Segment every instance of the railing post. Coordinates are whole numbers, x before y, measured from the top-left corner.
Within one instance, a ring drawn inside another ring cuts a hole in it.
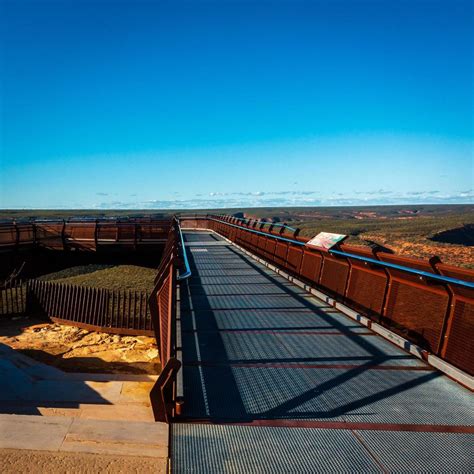
[[[66,227],[66,221],[67,220],[63,219],[63,223],[61,231],[61,238],[63,249],[64,250],[66,250],[67,246],[66,243],[65,231]]]
[[[94,241],[95,249],[97,252],[98,248],[98,242],[99,226],[99,222],[97,218],[95,222],[94,233]]]
[[[450,284],[446,284],[445,287],[448,294],[448,302],[445,315],[442,324],[438,343],[435,354],[441,357],[445,357],[452,325],[454,318],[454,312],[455,306],[454,301],[455,297],[453,288]],[[437,256],[435,256],[431,258],[430,257],[429,262],[434,271],[438,274],[441,274],[437,266],[437,265],[441,263],[441,259]]]

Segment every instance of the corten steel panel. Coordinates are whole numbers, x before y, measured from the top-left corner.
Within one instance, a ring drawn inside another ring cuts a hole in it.
[[[257,249],[258,242],[259,236],[257,234],[253,234],[252,232],[252,235],[250,243],[251,248],[256,249]]]
[[[96,226],[95,223],[80,224],[78,223],[66,223],[65,227],[64,232],[65,237],[71,239],[90,239],[95,240],[95,230]]]
[[[268,261],[273,262],[274,262],[274,256],[276,248],[276,240],[271,238],[267,240],[265,250],[265,257]]]
[[[397,278],[393,278],[389,286],[384,316],[397,332],[401,332],[405,336],[431,351],[436,353],[442,333],[443,323],[448,308],[449,298],[447,291],[441,286],[437,285],[432,287]]]
[[[252,242],[255,244],[253,250],[255,254],[259,256],[263,256],[263,252],[262,249],[264,249],[265,245],[265,237],[257,235],[255,240]]]
[[[14,225],[6,225],[0,227],[0,245],[5,246],[11,246],[16,244],[16,229]]]
[[[18,225],[18,231],[19,243],[22,244],[28,244],[33,243],[34,239],[34,233],[33,226],[31,225]]]
[[[249,233],[245,227],[243,227],[240,232],[239,234],[237,243],[240,244],[241,244],[247,241]]]
[[[233,228],[234,232],[233,233],[232,238],[231,240],[235,242],[240,236],[242,229],[237,228]]]
[[[324,259],[320,281],[320,285],[337,297],[343,297],[349,272],[349,265],[345,259],[333,257],[326,253],[324,253]]]
[[[449,362],[459,367],[473,376],[474,374],[474,305],[472,301],[457,298],[454,300],[453,313],[453,320],[448,334],[446,334],[447,338],[444,354],[444,358]]]
[[[133,240],[135,237],[135,225],[131,224],[124,224],[120,223],[119,225],[118,223],[118,240]]]
[[[180,224],[182,228],[197,228],[198,226],[198,221],[195,219],[185,218],[183,219],[184,218],[180,219]]]
[[[109,241],[113,240],[115,241],[118,235],[117,226],[116,224],[101,224],[103,223],[99,224],[97,234],[98,240],[109,240]]]
[[[347,287],[346,301],[350,306],[359,311],[370,316],[380,314],[383,308],[385,291],[387,286],[387,277],[384,272],[377,271],[370,268],[364,268],[357,266],[353,266],[351,270]]]
[[[170,344],[171,320],[172,315],[170,314],[171,310],[170,298],[171,296],[171,274],[169,274],[163,281],[161,288],[158,291],[156,296],[158,305],[158,309],[160,329],[160,356],[162,367],[166,364],[170,357],[171,346]]]
[[[286,269],[292,273],[297,274],[299,270],[303,255],[303,248],[294,246],[289,244],[287,259],[285,266]]]
[[[64,232],[65,244],[67,248],[92,249],[96,249],[95,234],[96,223],[67,223],[64,227]]]
[[[288,249],[288,244],[283,242],[277,242],[276,246],[275,255],[275,263],[280,266],[285,266]]]
[[[383,307],[384,299],[388,283],[388,279],[387,274],[383,268],[354,259],[349,258],[352,267],[347,284],[346,295],[346,303],[355,309],[364,313],[370,316],[381,314]],[[377,259],[377,256],[370,251],[358,247],[342,246],[341,250],[345,252],[368,258]]]
[[[265,251],[266,243],[268,239],[266,236],[259,236],[258,239],[257,247],[258,249],[258,253],[263,256]]]
[[[48,248],[63,249],[63,241],[62,237],[63,223],[42,223],[36,225],[36,234],[37,240],[41,246]]]
[[[229,240],[234,241],[235,241],[237,232],[237,229],[234,227],[229,227],[228,230],[228,236]]]
[[[244,231],[243,228],[237,228],[239,229],[234,229],[236,230],[235,235],[234,241],[235,241],[239,240],[240,242],[241,236],[242,235]]]
[[[392,281],[389,286],[386,302],[386,309],[383,316],[394,323],[394,329],[401,332],[406,336],[432,352],[437,353],[443,334],[443,328],[447,315],[450,297],[447,289],[443,284],[435,283],[417,275],[393,269],[387,269]],[[435,272],[429,263],[419,260],[380,253],[379,256],[380,260],[400,265],[408,266],[433,273]]]
[[[251,234],[245,229],[243,229],[239,238],[237,242],[235,242],[239,245],[240,245],[245,248],[250,248]]]
[[[228,238],[230,237],[230,233],[232,229],[232,227],[225,225],[224,224],[222,229],[223,231],[225,236]]]
[[[256,236],[249,231],[246,233],[246,237],[245,246],[246,248],[252,251],[254,250],[254,245],[256,241]]]
[[[460,287],[451,284],[449,288],[452,294],[451,306],[448,317],[445,323],[445,333],[444,335],[441,356],[451,363],[459,367],[470,374],[474,374],[474,290]],[[439,264],[436,267],[441,274],[451,277],[473,282],[474,276],[471,271],[446,265]]]
[[[239,233],[236,242],[240,245],[245,245],[246,240],[248,235],[248,230],[247,232],[246,228],[242,228]]]
[[[137,226],[138,230],[138,234],[139,240],[158,239],[167,239],[170,228],[169,225],[141,224]]]
[[[299,274],[304,279],[312,283],[317,282],[319,278],[322,262],[322,257],[320,253],[316,251],[312,251],[304,248],[302,262]]]

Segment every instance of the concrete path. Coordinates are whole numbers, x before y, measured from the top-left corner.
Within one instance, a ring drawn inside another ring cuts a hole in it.
[[[181,292],[180,308],[183,361],[184,414],[172,427],[171,449],[173,471],[208,473],[243,472],[468,472],[473,470],[472,455],[474,415],[472,393],[426,364],[302,290],[212,234],[190,233],[184,234],[193,274]]]

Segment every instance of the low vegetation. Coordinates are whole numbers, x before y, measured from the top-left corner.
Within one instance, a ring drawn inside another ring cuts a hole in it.
[[[99,288],[115,290],[137,290],[152,291],[154,284],[154,279],[156,275],[156,270],[150,268],[133,265],[111,265],[91,264],[72,267],[39,277],[40,280],[53,281],[78,285],[90,286]]]

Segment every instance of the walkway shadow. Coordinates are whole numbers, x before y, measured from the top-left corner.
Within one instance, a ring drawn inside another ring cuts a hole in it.
[[[411,355],[395,348],[391,355],[370,340],[381,342],[379,336],[364,337],[353,330],[357,323],[345,324],[311,303],[306,295],[293,290],[291,286],[233,248],[225,247],[229,254],[221,247],[215,256],[210,249],[197,255],[210,257],[208,267],[226,253],[226,264],[244,263],[267,283],[276,286],[288,300],[285,306],[266,310],[286,313],[288,325],[278,324],[272,327],[260,328],[254,333],[248,328],[233,327],[231,331],[220,328],[218,319],[224,314],[239,312],[252,314],[266,309],[257,304],[252,308],[251,301],[258,302],[259,294],[231,293],[245,301],[244,308],[231,308],[219,309],[219,301],[224,301],[226,295],[210,299],[206,292],[206,284],[199,274],[199,263],[191,252],[187,252],[194,274],[181,288],[181,316],[184,330],[182,336],[183,341],[185,417],[209,419],[213,421],[241,421],[284,419],[336,419],[377,402],[428,383],[441,375],[421,365],[418,372],[410,372],[410,377],[402,377],[381,388],[364,386],[363,374],[386,363],[415,359]],[[295,356],[301,349],[295,341],[290,343],[285,331],[303,334],[302,329],[292,326],[291,321],[299,311],[313,315],[316,324],[303,326],[306,331],[314,331],[321,327],[318,323],[322,321],[341,336],[334,336],[335,345],[330,355],[318,354],[318,347],[310,347],[306,356]],[[346,356],[343,349],[344,343],[356,345],[365,355]],[[333,365],[335,369],[308,370],[304,365],[309,363]],[[339,400],[334,399],[334,390],[339,387],[345,396]],[[355,386],[353,382],[360,377],[360,393],[351,393]],[[232,254],[236,260],[227,259]],[[242,354],[232,358],[230,354]],[[376,370],[381,374],[388,371]]]
[[[84,378],[92,374],[76,374],[64,372],[53,365],[49,365],[29,357],[5,344],[0,343],[0,413],[41,415],[39,408],[80,408],[81,404],[113,405],[120,396],[120,383],[87,381]],[[0,335],[12,337],[21,333],[21,327],[17,324],[7,326],[3,320],[0,329]],[[37,356],[47,359],[55,357],[40,350],[32,351]],[[109,374],[111,379],[115,378],[113,374]]]

